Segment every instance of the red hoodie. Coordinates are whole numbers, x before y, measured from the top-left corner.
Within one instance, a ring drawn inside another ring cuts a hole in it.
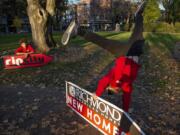
[[[128,58],[124,56],[121,56],[117,58],[115,62],[115,65],[104,78],[102,78],[101,83],[97,84],[99,85],[103,84],[103,80],[104,80],[104,83],[109,83],[110,86],[114,88],[120,88],[125,92],[132,92],[132,84],[135,79],[136,79],[138,71],[140,67],[140,65],[135,62],[131,59]],[[96,89],[96,94],[97,96],[101,96],[105,89],[103,85],[102,86],[98,86],[97,91]],[[119,83],[116,82],[119,81]]]
[[[30,46],[32,45],[27,45],[26,48],[25,48],[21,46],[15,50],[15,54],[18,53],[24,53],[33,52],[34,54],[35,50]]]

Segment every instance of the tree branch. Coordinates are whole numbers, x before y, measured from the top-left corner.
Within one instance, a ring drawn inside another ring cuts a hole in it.
[[[55,10],[56,4],[55,5],[56,1],[57,0],[47,0],[46,5],[46,11],[52,16],[56,15],[55,14]]]

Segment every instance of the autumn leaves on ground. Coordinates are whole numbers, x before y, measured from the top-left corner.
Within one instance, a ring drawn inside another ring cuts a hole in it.
[[[0,69],[0,134],[5,135],[50,135],[48,134],[63,135],[69,134],[74,135],[85,135],[101,134],[92,127],[66,106],[65,99],[65,80],[70,81],[92,92],[95,90],[99,78],[106,73],[113,63],[114,58],[111,54],[95,45],[86,41],[79,37],[73,39],[68,47],[54,49],[49,52],[49,54],[54,56],[54,61],[50,64],[43,67],[12,70],[6,70]],[[179,68],[179,62],[173,56],[173,51],[175,43],[180,40],[180,34],[159,34],[145,33],[146,40],[146,44],[144,48],[144,53],[141,59],[142,66],[138,78],[135,83],[134,87],[132,107],[133,111],[130,115],[138,124],[143,129],[147,135],[178,135],[180,132],[179,128],[180,124],[179,113],[180,115],[179,104],[180,91]],[[0,48],[0,55],[13,54],[13,49],[17,47],[17,38],[7,37],[10,39],[8,43],[6,43],[6,37],[0,37],[1,41]],[[104,32],[100,35],[117,40],[126,40],[131,33],[106,33]],[[112,102],[117,105],[121,106],[121,96],[110,96],[104,93],[103,98]],[[58,33],[55,36],[58,42],[60,39]]]

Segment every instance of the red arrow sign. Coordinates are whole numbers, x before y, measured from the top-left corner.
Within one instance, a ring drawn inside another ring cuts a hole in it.
[[[53,57],[52,56],[48,56],[44,54],[29,54],[28,57],[25,57],[25,55],[21,55],[7,56],[3,56],[4,66],[5,69],[16,69],[20,68],[33,67],[37,67],[42,66],[47,64],[53,60]]]

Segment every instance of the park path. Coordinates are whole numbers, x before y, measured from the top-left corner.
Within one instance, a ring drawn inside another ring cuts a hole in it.
[[[29,87],[18,86],[14,87],[8,86],[1,86],[0,93],[0,134],[3,135],[31,135],[29,134],[36,135],[51,135],[49,134],[64,135],[68,134],[70,135],[74,134],[83,135],[86,133],[86,135],[98,134],[98,131],[97,131],[81,119],[66,106],[65,99],[65,89],[46,88],[42,89]]]
[[[64,50],[60,50],[56,55],[56,63],[52,63],[51,65],[40,68],[33,69],[12,70],[10,71],[0,70],[0,135],[60,135],[95,135],[101,134],[89,125],[65,105],[65,80],[70,81],[92,92],[95,90],[99,78],[105,74],[112,65],[113,57],[105,51],[92,45],[88,45],[82,48],[74,47]],[[133,111],[130,115],[145,132],[148,135],[179,135],[180,131],[179,127],[180,125],[179,121],[180,107],[180,91],[178,74],[179,74],[178,63],[172,59],[164,56],[157,56],[154,54],[161,54],[152,49],[152,53],[144,55],[142,59],[143,64],[136,82],[135,81],[133,96],[132,106]],[[121,100],[121,96],[109,96],[105,93],[102,98],[112,102],[120,107]]]
[[[51,135],[49,134],[56,135],[100,135],[101,133],[87,123],[75,113],[68,107],[66,106],[65,99],[65,87],[59,88],[41,88],[18,86],[0,86],[0,134],[3,135]],[[149,95],[144,92],[139,93],[138,91],[135,91],[133,95],[133,111],[130,115],[146,133],[148,135],[159,135],[163,134],[174,135],[178,135],[178,126],[179,122],[177,106],[179,106],[179,102],[174,97],[169,99],[168,95],[160,97],[156,96]],[[109,96],[106,94],[102,97],[109,100],[115,104],[119,104],[121,101],[121,97],[115,96]]]

